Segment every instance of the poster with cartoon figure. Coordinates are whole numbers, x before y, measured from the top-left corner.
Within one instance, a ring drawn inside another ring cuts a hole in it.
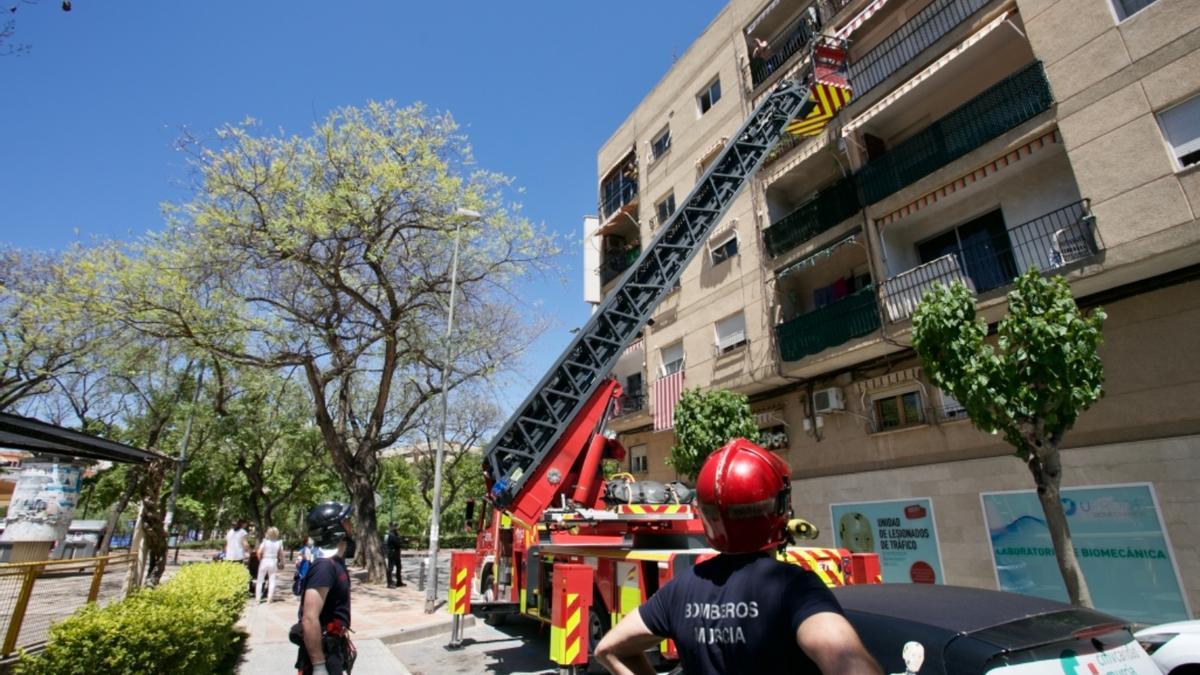
[[[75,464],[51,461],[22,462],[20,471],[5,519],[5,529],[0,538],[6,541],[57,541],[65,537],[79,499],[83,467]]]
[[[926,497],[899,500],[831,504],[832,525],[836,546],[858,553],[874,552],[879,555],[884,583],[943,583],[940,553],[932,504]]]
[[[1189,614],[1169,541],[1164,529],[1152,485],[1146,483],[1062,489],[1062,501],[1077,557],[1096,608],[1130,620],[1148,624],[1187,619]],[[1033,490],[980,494],[998,583],[1000,589],[1062,601],[1068,600],[1039,500]]]

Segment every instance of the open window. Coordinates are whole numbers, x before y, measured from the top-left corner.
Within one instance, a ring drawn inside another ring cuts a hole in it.
[[[682,340],[664,348],[660,349],[661,368],[661,375],[665,376],[673,374],[682,370],[684,363],[684,353]]]
[[[655,136],[651,142],[651,162],[656,161],[670,149],[671,145],[671,134],[669,124]]]
[[[1162,112],[1157,115],[1162,132],[1179,167],[1184,168],[1200,163],[1200,94]]]
[[[714,267],[738,254],[738,240],[736,231],[732,231],[726,236],[716,241],[710,248],[710,255],[712,264]]]
[[[705,87],[697,96],[697,101],[700,115],[704,114],[714,106],[721,97],[721,88],[719,75]]]

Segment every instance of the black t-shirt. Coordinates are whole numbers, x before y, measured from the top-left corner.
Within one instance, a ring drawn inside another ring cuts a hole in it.
[[[819,669],[797,645],[796,630],[806,618],[820,612],[843,613],[837,600],[816,575],[797,566],[780,562],[766,554],[721,555],[692,567],[658,590],[639,610],[642,620],[653,634],[675,640],[685,671],[688,675],[779,672],[819,674]]]
[[[343,559],[336,557],[318,558],[306,574],[302,583],[304,588],[329,588],[324,603],[319,615],[320,624],[323,628],[334,619],[339,617],[349,628],[351,617],[350,588],[350,579]],[[303,591],[300,613],[303,614]]]
[[[396,533],[390,531],[385,540],[387,552],[391,554],[400,553],[402,548],[402,538]]]

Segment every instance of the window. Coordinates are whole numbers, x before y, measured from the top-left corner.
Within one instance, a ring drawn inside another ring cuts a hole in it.
[[[630,455],[630,471],[633,473],[644,473],[648,471],[648,459],[647,450],[645,445],[638,445],[630,448],[629,457]]]
[[[1159,122],[1165,137],[1181,167],[1187,167],[1200,163],[1200,95],[1158,114]]]
[[[922,407],[920,391],[910,391],[877,398],[873,400],[878,431],[884,431],[924,423],[925,419]]]
[[[1122,21],[1155,2],[1157,0],[1113,0],[1114,7],[1118,16],[1118,19]]]
[[[652,140],[651,147],[651,161],[657,160],[671,148],[671,137],[669,126],[664,129]]]
[[[701,116],[704,114],[720,99],[721,95],[720,81],[718,77],[707,86],[697,97]]]
[[[660,350],[661,365],[661,372],[663,376],[669,375],[678,372],[683,369],[684,359],[684,354],[682,340],[672,345],[665,347]]]
[[[942,403],[941,416],[946,419],[964,419],[968,417],[965,407],[952,396],[943,390],[939,390]]]
[[[740,312],[715,323],[717,354],[725,354],[747,343],[744,314]]]
[[[1001,211],[997,209],[917,244],[918,255],[921,263],[926,263],[950,254],[954,255],[961,270],[971,279],[976,291],[980,293],[1010,284],[1018,273],[1007,228]]]
[[[673,192],[660,201],[655,205],[658,224],[661,225],[665,224],[670,217],[674,212],[676,208]]]
[[[731,234],[728,238],[721,240],[720,243],[712,247],[710,252],[712,263],[715,266],[735,256],[738,252],[738,242],[736,232]]]

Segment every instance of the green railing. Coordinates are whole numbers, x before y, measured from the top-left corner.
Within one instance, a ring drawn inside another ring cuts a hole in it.
[[[889,152],[862,168],[856,175],[863,189],[863,195],[867,204],[875,203],[1046,110],[1053,104],[1053,98],[1041,62],[1035,62],[1004,79],[938,120],[916,135],[898,144]]]
[[[828,348],[842,344],[851,339],[868,334],[879,328],[880,320],[874,286],[870,285],[836,302],[781,324],[776,329],[782,361],[795,361]]]
[[[763,232],[764,243],[770,255],[777,256],[797,246],[848,218],[860,209],[860,205],[853,177],[846,177],[825,189],[783,218],[766,228]]]

